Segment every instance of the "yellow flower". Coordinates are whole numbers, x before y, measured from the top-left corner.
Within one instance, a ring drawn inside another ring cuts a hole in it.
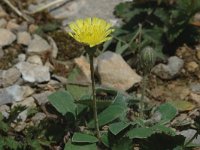
[[[94,18],[79,19],[75,22],[70,23],[69,26],[71,30],[72,31],[68,34],[71,36],[76,40],[81,43],[83,43],[88,45],[91,47],[95,46],[108,40],[111,39],[110,33],[111,34],[114,30],[115,29],[111,29],[112,25],[108,23],[104,20],[99,18],[94,17]]]

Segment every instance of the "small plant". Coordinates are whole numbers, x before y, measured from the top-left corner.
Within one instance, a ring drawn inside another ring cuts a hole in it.
[[[167,0],[153,0],[149,1],[145,0],[144,1],[134,0],[135,1],[121,3],[115,7],[115,15],[123,19],[123,25],[115,31],[112,43],[116,45],[115,51],[125,57],[130,58],[137,58],[133,64],[136,68],[140,62],[140,57],[142,50],[146,47],[150,47],[154,50],[156,54],[156,58],[163,58],[163,53],[168,54],[174,54],[177,47],[181,46],[185,43],[189,45],[192,45],[199,40],[200,36],[199,28],[192,24],[192,18],[194,14],[200,11],[200,0],[178,0],[171,3]],[[104,44],[104,49],[106,49],[111,42]]]

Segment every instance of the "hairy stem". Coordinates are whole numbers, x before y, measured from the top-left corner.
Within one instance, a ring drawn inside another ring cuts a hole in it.
[[[142,117],[143,119],[144,115],[144,101],[146,88],[146,84],[147,80],[146,82],[147,78],[147,75],[144,75],[143,77],[142,86],[142,90],[140,104],[140,117]]]
[[[94,74],[94,70],[93,55],[91,54],[89,54],[90,66],[91,73],[92,87],[92,91],[93,105],[93,110],[94,116],[95,126],[97,134],[97,138],[99,139],[99,142],[101,137],[100,133],[98,120],[97,113],[97,109],[96,96],[95,83]]]

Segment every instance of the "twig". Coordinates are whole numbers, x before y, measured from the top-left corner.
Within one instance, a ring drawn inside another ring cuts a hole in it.
[[[29,22],[31,22],[31,20],[26,16],[18,9],[11,3],[10,2],[9,0],[3,0],[15,13],[24,19]]]
[[[44,4],[40,7],[34,11],[32,12],[30,12],[30,14],[34,14],[42,11],[50,7],[58,4],[65,1],[66,0],[56,0],[54,1],[53,1],[47,4]]]

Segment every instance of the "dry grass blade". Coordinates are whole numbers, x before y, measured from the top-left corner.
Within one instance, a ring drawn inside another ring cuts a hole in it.
[[[32,12],[30,12],[30,14],[34,14],[42,11],[48,8],[58,4],[62,2],[65,2],[66,0],[56,0],[49,3],[48,4],[44,4],[42,6],[38,7],[37,9]],[[68,0],[67,1],[68,1]]]
[[[17,8],[8,0],[3,0],[15,13],[24,19],[29,22],[31,22],[31,19],[30,19]]]

